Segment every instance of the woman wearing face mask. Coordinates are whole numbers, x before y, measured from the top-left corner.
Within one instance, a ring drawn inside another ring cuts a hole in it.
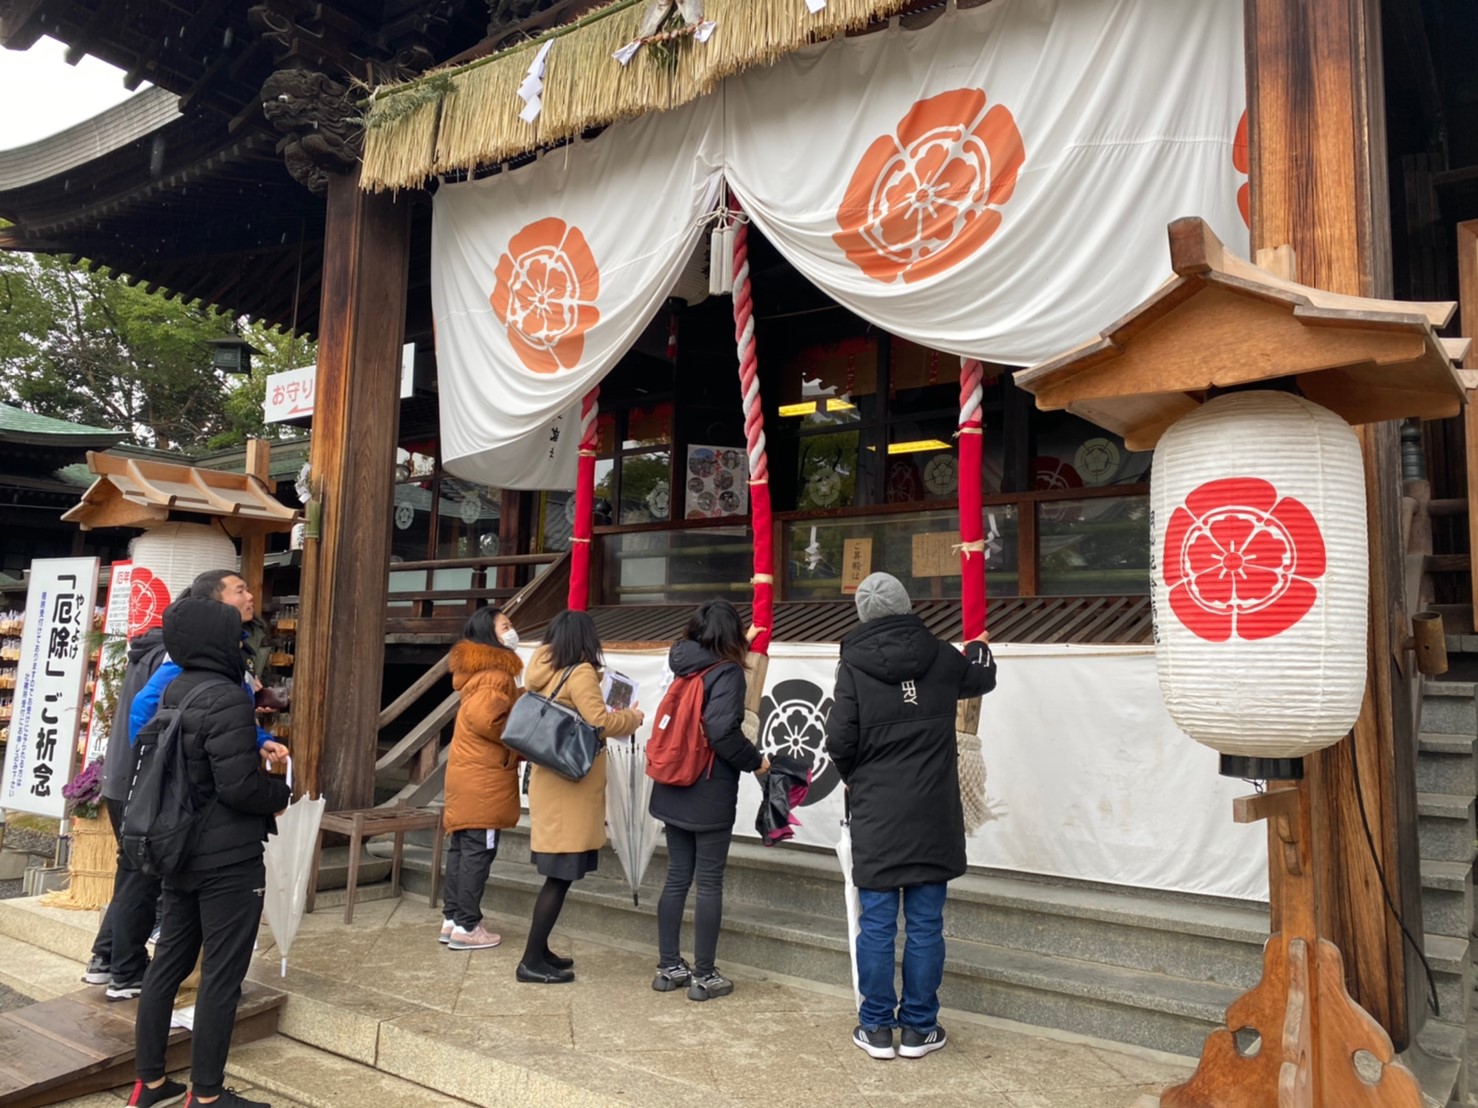
[[[519,693],[516,682],[524,664],[515,652],[519,639],[508,617],[498,608],[482,608],[469,618],[460,641],[451,649],[450,668],[460,702],[448,760],[445,788],[444,826],[450,837],[444,884],[444,919],[439,940],[453,950],[478,950],[498,946],[502,937],[483,928],[481,905],[491,865],[497,854],[499,832],[515,825],[519,818],[518,755],[504,746],[500,739],[510,710]]]

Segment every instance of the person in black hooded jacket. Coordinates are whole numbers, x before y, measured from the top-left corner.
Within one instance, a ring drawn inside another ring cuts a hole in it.
[[[186,1089],[166,1077],[166,1047],[174,998],[204,946],[203,973],[196,1001],[192,1043],[190,1105],[218,1104],[225,1108],[258,1108],[223,1085],[224,1069],[241,989],[261,917],[265,878],[262,845],[291,796],[286,782],[265,772],[257,749],[254,705],[243,687],[245,662],[241,647],[240,611],[217,600],[187,596],[169,606],[164,615],[164,644],[182,671],[163,691],[162,707],[177,707],[195,688],[209,684],[183,712],[182,735],[192,789],[204,808],[183,870],[163,880],[164,912],[156,954],[145,975],[136,1018],[137,1081],[130,1104],[144,1107],[176,1102]]]
[[[943,913],[947,882],[966,871],[965,829],[958,774],[955,724],[958,701],[991,692],[996,682],[995,666],[984,636],[968,645],[968,655],[935,638],[917,615],[900,581],[888,574],[875,572],[858,585],[855,600],[862,626],[842,639],[833,706],[827,725],[826,748],[848,791],[854,879],[861,907],[856,953],[862,1004],[852,1042],[875,1058],[894,1058],[893,1028],[902,1027],[898,1052],[906,1057],[920,1057],[945,1045],[945,1034],[937,1019],[944,962]],[[894,952],[900,899],[906,927],[901,1002],[894,986]]]
[[[668,666],[679,680],[702,673],[704,696],[702,718],[705,737],[714,754],[711,770],[689,787],[654,782],[648,812],[666,825],[668,876],[658,906],[659,965],[652,987],[661,993],[686,986],[689,999],[701,1001],[730,994],[734,983],[718,973],[714,962],[721,923],[724,873],[736,814],[740,772],[766,773],[768,762],[742,732],[748,648],[736,608],[721,599],[702,605],[692,616],[683,639],[672,645]],[[680,931],[685,902],[696,873],[697,888],[695,919],[695,964],[690,968],[680,955]]]

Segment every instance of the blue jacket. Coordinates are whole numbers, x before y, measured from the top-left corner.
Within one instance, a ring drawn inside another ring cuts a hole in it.
[[[130,746],[134,745],[139,732],[155,715],[165,687],[183,672],[173,660],[166,658],[143,688],[136,694],[130,707],[128,737]],[[266,742],[273,740],[270,734],[258,725],[256,742],[259,750]],[[243,689],[254,705],[255,697],[249,678],[243,682]]]

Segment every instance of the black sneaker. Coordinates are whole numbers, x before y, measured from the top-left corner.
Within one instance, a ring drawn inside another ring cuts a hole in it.
[[[694,1001],[703,1001],[728,995],[733,992],[734,983],[720,974],[716,969],[706,974],[693,974],[687,990],[688,999]]]
[[[143,983],[141,979],[130,983],[114,980],[107,988],[105,992],[106,999],[114,1001],[134,999],[140,995]]]
[[[142,1081],[136,1081],[132,1094],[126,1103],[129,1108],[161,1108],[178,1103],[185,1097],[187,1090],[184,1084],[166,1078],[163,1084],[156,1088],[151,1088]]]
[[[869,1030],[859,1024],[854,1030],[852,1038],[853,1043],[873,1058],[883,1060],[893,1059],[896,1055],[893,1043],[892,1028],[881,1028]]]
[[[226,1088],[216,1100],[203,1104],[197,1100],[192,1090],[185,1103],[184,1108],[271,1108],[270,1103],[246,1099],[238,1094],[234,1088]]]
[[[686,961],[680,960],[675,966],[659,967],[657,973],[652,982],[652,987],[655,991],[662,992],[674,991],[687,986],[692,978],[692,972]]]
[[[98,956],[92,956],[81,979],[85,983],[91,985],[105,985],[110,983],[112,979],[111,966]]]
[[[898,1054],[906,1058],[920,1058],[932,1052],[943,1048],[947,1043],[947,1037],[943,1026],[936,1024],[935,1028],[926,1034],[905,1026],[901,1032]]]

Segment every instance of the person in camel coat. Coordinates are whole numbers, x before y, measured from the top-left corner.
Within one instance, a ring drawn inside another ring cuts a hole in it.
[[[443,823],[450,841],[444,886],[444,919],[439,940],[453,950],[487,949],[499,945],[501,937],[483,927],[481,903],[502,830],[515,826],[520,816],[518,788],[518,755],[503,745],[501,737],[509,712],[518,696],[517,679],[524,666],[517,652],[518,635],[507,615],[497,608],[482,608],[469,618],[460,641],[454,645],[449,658],[454,687],[461,697],[447,767]]]
[[[601,751],[586,777],[574,782],[538,765],[532,768],[529,787],[532,860],[546,881],[536,900],[526,951],[515,973],[519,981],[550,984],[573,981],[572,960],[553,955],[547,943],[571,884],[597,868],[600,847],[606,842],[605,821],[606,761]],[[546,643],[533,654],[526,672],[526,688],[549,697],[558,688],[557,701],[571,707],[600,732],[601,739],[633,735],[642,724],[644,715],[638,708],[608,710],[601,695],[602,652],[593,620],[585,612],[567,611],[555,617],[547,628]]]

